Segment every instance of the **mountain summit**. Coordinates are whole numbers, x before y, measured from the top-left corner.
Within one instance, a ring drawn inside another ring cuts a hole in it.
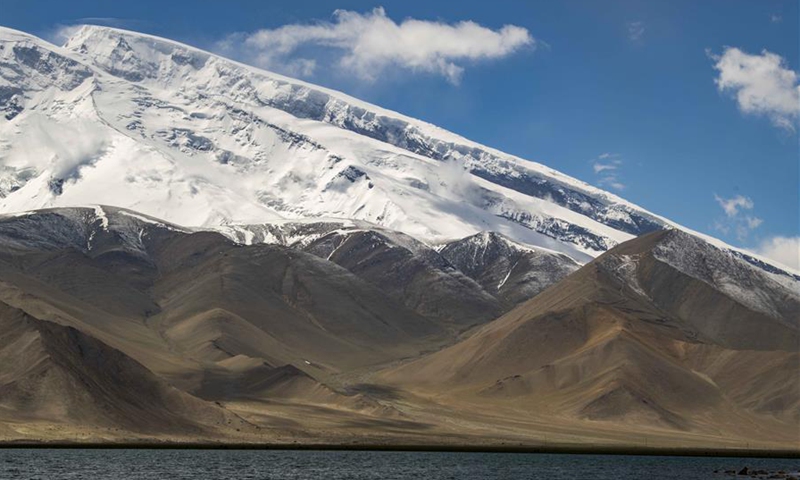
[[[515,241],[556,250],[583,263],[622,242],[654,230],[681,227],[613,195],[540,164],[505,154],[434,126],[330,90],[248,66],[170,40],[106,27],[86,26],[77,30],[61,48],[16,30],[0,29],[0,180],[0,212],[15,212],[48,207],[104,204],[130,208],[177,224],[202,227],[314,217],[331,217],[364,220],[405,233],[430,244],[462,238],[483,231],[497,231]]]

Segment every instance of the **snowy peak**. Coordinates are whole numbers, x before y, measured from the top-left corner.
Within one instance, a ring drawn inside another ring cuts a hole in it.
[[[659,281],[664,282],[665,275],[652,275],[659,267],[647,267],[649,258],[707,285],[750,310],[778,320],[795,329],[800,327],[800,276],[778,270],[766,269],[755,259],[738,252],[716,246],[697,237],[678,230],[669,230],[644,236],[613,249],[596,260],[607,266],[608,270],[619,274],[622,281],[633,288],[646,291],[661,287],[643,285]],[[683,296],[678,292],[673,292],[672,296],[678,298]]]
[[[631,214],[631,208],[623,203],[616,204],[615,197],[543,166],[505,155],[429,125],[330,91],[243,66],[177,43],[123,31],[98,27],[84,27],[67,42],[66,47],[84,55],[106,72],[134,82],[149,83],[163,87],[172,86],[187,90],[189,85],[210,95],[224,91],[234,99],[255,106],[267,106],[284,111],[298,118],[320,121],[391,145],[429,159],[455,162],[476,176],[526,195],[549,200],[583,215],[592,212],[593,219],[614,224],[627,233],[637,234],[657,228],[660,222]],[[519,211],[525,209],[512,202],[480,190],[476,202],[483,209],[494,207],[509,219],[529,224],[546,223],[547,219],[522,215]],[[540,227],[559,234],[560,226],[551,223]],[[592,247],[607,248],[607,242],[600,242]],[[587,192],[593,192],[598,198],[587,196]]]
[[[504,154],[428,124],[365,103],[339,93],[240,65],[177,43],[121,30],[89,26],[81,29],[66,43],[66,47],[85,55],[108,73],[133,81],[154,82],[164,87],[189,80],[190,72],[203,70],[204,87],[226,88],[235,99],[269,106],[289,113],[295,117],[323,122],[391,145],[429,159],[456,162],[475,176],[525,195],[549,201],[627,233],[635,235],[661,228],[664,222],[615,196],[541,165]],[[527,223],[541,221],[537,218],[526,218],[517,211],[505,211],[508,218],[521,217]],[[479,199],[483,208],[491,207],[499,201],[496,197]],[[558,232],[558,226],[547,225],[551,232]],[[516,207],[506,205],[505,210]]]
[[[445,244],[439,248],[440,254],[457,268],[478,282],[487,291],[502,298],[511,306],[531,298],[550,286],[555,284],[579,268],[580,264],[566,255],[550,250],[522,245],[496,232],[481,232],[472,236]]]
[[[654,257],[671,265],[682,272],[713,286],[732,298],[754,310],[775,318],[788,320],[795,328],[800,327],[800,276],[774,269],[764,269],[762,264],[753,258],[734,251],[721,249],[687,233],[679,231],[670,231],[653,251]]]
[[[64,48],[88,58],[93,64],[111,74],[133,82],[139,82],[146,79],[159,79],[168,80],[181,70],[185,72],[201,70],[210,57],[209,54],[182,45],[157,38],[110,28],[86,25],[82,27],[65,42]]]
[[[3,29],[0,33],[0,64],[3,70],[3,89],[7,91],[14,90],[14,86],[24,84],[42,89],[48,88],[53,86],[63,91],[71,90],[79,85],[86,79],[92,76],[91,69],[77,61],[61,54],[50,48],[43,46],[41,41],[29,36]]]
[[[62,48],[18,32],[0,29],[0,213],[101,203],[130,209],[177,224],[207,228],[229,226],[333,218],[366,222],[397,231],[430,245],[467,237],[482,231],[499,232],[516,242],[563,253],[582,263],[643,233],[679,226],[613,195],[540,164],[508,155],[434,126],[330,90],[234,62],[174,41],[112,28],[88,26],[78,29]],[[251,227],[241,241],[260,241]]]

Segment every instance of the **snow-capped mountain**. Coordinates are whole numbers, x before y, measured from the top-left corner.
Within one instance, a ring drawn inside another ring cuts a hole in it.
[[[242,242],[266,241],[269,228],[257,226],[301,219],[334,218],[370,222],[434,245],[486,231],[499,232],[514,241],[562,252],[582,263],[635,236],[655,230],[679,226],[618,197],[542,165],[491,149],[429,124],[366,103],[343,94],[241,64],[167,39],[104,27],[82,26],[61,48],[21,32],[0,28],[0,212],[15,212],[49,207],[100,204],[122,206],[184,226],[217,228]],[[751,263],[783,276],[785,269],[707,238]]]
[[[540,248],[532,248],[513,241],[495,232],[482,232],[472,236],[447,243],[440,248],[439,253],[458,269],[475,280],[487,291],[503,299],[511,306],[531,298],[576,270],[581,266],[568,256]]]

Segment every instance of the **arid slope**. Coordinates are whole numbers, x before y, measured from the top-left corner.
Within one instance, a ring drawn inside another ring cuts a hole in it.
[[[673,231],[653,233],[619,246],[456,345],[383,373],[382,379],[410,389],[458,399],[471,398],[475,404],[511,406],[526,413],[627,425],[758,437],[765,436],[797,440],[800,415],[800,357],[796,322],[800,304],[792,293],[774,295],[750,306],[691,274],[695,271],[673,261],[665,249],[692,245],[685,234]],[[707,245],[703,268],[712,265],[722,253]],[[765,273],[759,281],[774,292],[782,292]]]

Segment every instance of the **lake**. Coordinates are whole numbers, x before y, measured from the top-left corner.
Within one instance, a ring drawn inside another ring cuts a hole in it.
[[[133,480],[140,479],[258,479],[297,479],[353,480],[370,479],[478,480],[489,479],[580,479],[584,480],[629,479],[718,479],[735,477],[712,473],[717,469],[739,469],[745,466],[758,469],[800,471],[800,460],[768,459],[548,454],[414,452],[250,450],[87,449],[0,449],[0,480],[93,479]]]

